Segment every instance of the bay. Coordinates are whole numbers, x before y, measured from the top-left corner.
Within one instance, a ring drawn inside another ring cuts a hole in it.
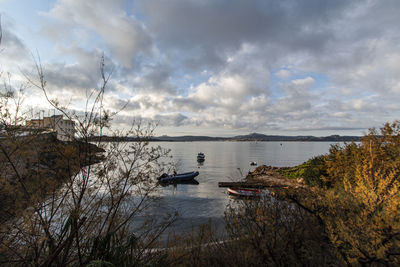
[[[212,223],[216,229],[223,227],[223,218],[226,207],[233,200],[226,194],[226,188],[218,188],[218,182],[227,181],[238,181],[244,178],[248,172],[254,170],[255,166],[250,166],[250,162],[254,161],[261,164],[279,167],[290,166],[295,166],[304,162],[313,157],[328,153],[330,146],[335,143],[325,142],[158,142],[154,144],[170,150],[178,172],[200,171],[196,179],[199,183],[198,185],[184,184],[172,185],[159,188],[159,198],[156,206],[152,211],[153,215],[162,215],[166,213],[179,213],[178,221],[167,231],[183,233],[191,232],[198,226],[205,223]],[[206,158],[204,163],[199,164],[196,157],[198,152],[203,152]]]

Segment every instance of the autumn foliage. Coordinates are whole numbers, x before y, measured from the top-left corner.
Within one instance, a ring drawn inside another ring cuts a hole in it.
[[[316,157],[296,167],[279,169],[280,174],[291,178],[301,178],[308,186],[275,191],[278,201],[273,199],[265,202],[248,203],[244,202],[235,209],[230,210],[227,217],[230,232],[248,244],[239,251],[246,251],[246,247],[251,247],[251,259],[274,265],[284,264],[295,265],[318,265],[391,266],[400,265],[400,121],[385,124],[380,130],[372,129],[362,139],[360,143],[339,144],[331,146],[328,154]],[[275,215],[285,213],[284,217]],[[267,209],[266,213],[259,211]]]
[[[353,263],[357,262],[363,264],[379,263],[384,264],[400,264],[400,136],[400,122],[388,123],[378,131],[372,128],[369,133],[362,138],[360,145],[350,144],[342,148],[334,147],[327,159],[327,170],[330,180],[337,184],[336,190],[327,190],[326,195],[327,211],[321,215],[326,223],[326,229],[332,241],[348,262]]]
[[[361,139],[361,143],[351,143],[331,146],[329,153],[312,159],[301,165],[284,171],[286,175],[303,178],[305,182],[311,186],[317,186],[321,188],[318,198],[316,197],[315,190],[307,196],[296,194],[291,197],[310,211],[319,218],[330,241],[336,249],[340,258],[345,262],[352,265],[356,264],[400,264],[400,125],[400,120],[392,123],[386,123],[380,130],[372,129]]]

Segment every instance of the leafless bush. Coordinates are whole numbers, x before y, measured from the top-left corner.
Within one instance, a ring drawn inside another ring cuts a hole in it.
[[[74,141],[67,143],[51,139],[38,140],[35,135],[35,141],[25,146],[13,145],[3,146],[2,155],[6,160],[15,182],[5,189],[21,192],[15,202],[25,202],[14,217],[3,224],[1,228],[0,251],[3,264],[43,266],[71,266],[101,263],[109,263],[119,267],[154,262],[162,258],[160,253],[149,253],[150,249],[156,244],[158,237],[173,221],[175,217],[167,215],[162,218],[152,218],[138,225],[137,217],[144,214],[156,189],[156,178],[167,165],[160,163],[160,159],[167,156],[168,152],[159,147],[150,146],[148,141],[155,128],[151,125],[133,124],[130,130],[114,132],[118,136],[136,136],[137,142],[102,142],[101,138],[104,129],[113,134],[110,124],[113,114],[104,109],[103,98],[110,76],[104,73],[104,60],[102,59],[100,67],[102,79],[102,87],[91,92],[86,102],[85,110],[79,114],[60,106],[56,100],[49,99],[45,76],[39,60],[37,66],[38,80],[29,78],[29,82],[43,91],[47,100],[57,111],[76,123],[77,131]],[[7,112],[8,105],[1,105],[1,114],[4,125],[9,126],[8,118],[17,113]],[[21,158],[32,158],[35,168],[17,167]],[[15,135],[14,141],[22,140]],[[3,168],[2,181],[6,173]],[[44,159],[38,159],[44,153]],[[101,156],[98,151],[104,151]]]

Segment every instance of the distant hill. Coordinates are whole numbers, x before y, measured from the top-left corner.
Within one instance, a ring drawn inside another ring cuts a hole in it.
[[[332,135],[323,137],[307,136],[291,136],[271,135],[267,135],[256,133],[251,133],[253,134],[245,135],[241,135],[230,138],[235,141],[328,141],[333,142],[356,141],[360,141],[361,136],[348,136]]]
[[[159,141],[201,141],[225,141],[230,139],[228,138],[218,137],[200,136],[181,136],[173,137],[167,136],[163,135],[165,136],[155,137],[153,138],[154,140]]]
[[[305,142],[310,141],[338,142],[360,141],[361,136],[348,136],[332,135],[323,137],[307,136],[292,136],[270,135],[266,135],[258,133],[252,133],[247,135],[240,135],[232,137],[220,137],[198,136],[193,136],[189,135],[185,136],[165,136],[152,137],[144,140],[149,141],[178,142],[203,141],[273,141],[277,142],[292,141],[301,141]],[[135,141],[138,139],[135,137],[116,137],[102,136],[101,139],[103,141]],[[99,140],[98,137],[92,137],[91,139],[95,141]]]
[[[266,135],[258,133],[253,133],[246,135],[240,135],[232,137],[220,137],[198,136],[182,136],[174,137],[166,136],[154,137],[153,140],[158,141],[316,141],[337,142],[341,142],[360,141],[361,136],[346,136],[334,135],[322,137],[308,136],[292,136],[270,135]]]

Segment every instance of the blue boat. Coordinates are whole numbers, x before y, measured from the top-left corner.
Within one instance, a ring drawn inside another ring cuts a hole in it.
[[[186,173],[169,175],[165,173],[158,178],[159,182],[164,183],[176,183],[180,182],[193,180],[194,178],[195,177],[199,175],[199,172],[197,171],[195,172],[188,172]]]

